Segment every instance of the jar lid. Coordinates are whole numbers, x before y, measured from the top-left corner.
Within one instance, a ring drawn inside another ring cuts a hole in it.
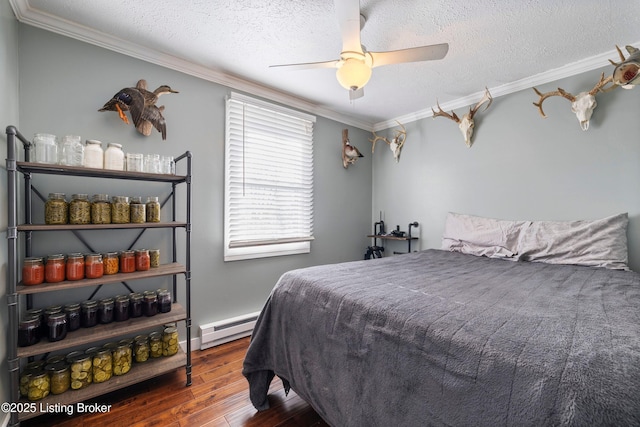
[[[34,326],[39,325],[40,321],[40,320],[39,316],[31,315],[33,316],[25,316],[19,323],[19,325],[24,327],[29,326]]]
[[[117,252],[107,252],[102,254],[103,258],[111,258],[119,256]]]
[[[105,348],[111,350],[112,350],[118,347],[118,343],[114,342],[104,343],[103,348]]]
[[[81,136],[77,135],[66,135],[62,137],[63,141],[81,141]]]
[[[134,301],[141,300],[143,297],[144,296],[140,293],[131,293],[129,296],[130,300]]]
[[[72,195],[72,199],[79,199],[83,200],[87,199],[88,201],[88,194],[78,193],[80,194],[74,194]]]
[[[101,305],[113,304],[114,302],[114,298],[109,297],[100,300],[99,303]]]
[[[46,365],[50,365],[62,362],[66,361],[65,360],[65,356],[63,355],[53,355],[55,356],[48,357],[46,360]]]
[[[107,144],[109,148],[111,146],[122,149],[122,144],[115,143],[111,143],[111,142]]]
[[[115,297],[115,301],[118,302],[129,301],[129,296],[127,295],[119,295]]]
[[[164,333],[167,334],[172,334],[177,332],[177,328],[175,327],[168,327],[164,329]]]
[[[59,362],[47,364],[44,368],[46,372],[57,374],[55,373],[61,373],[67,370],[68,370],[68,366],[62,361],[59,361]]]
[[[86,144],[89,145],[102,145],[102,142],[98,140],[86,140]]]
[[[100,348],[96,347],[94,352],[94,356],[103,356],[107,354],[111,353],[112,350],[110,348],[106,347],[104,347]]]
[[[80,304],[78,303],[71,303],[66,305],[65,305],[63,309],[66,311],[69,311],[76,310],[80,309]]]
[[[52,306],[45,308],[45,314],[51,314],[58,313],[62,311],[62,306],[60,305],[56,306]]]
[[[134,342],[143,341],[147,341],[148,339],[148,335],[138,335],[134,337]]]
[[[43,262],[43,258],[41,257],[29,257],[24,259],[24,264],[27,265],[39,264]]]
[[[53,192],[48,194],[49,199],[64,199],[66,195],[64,194],[66,193],[55,193]]]
[[[25,313],[25,315],[35,315],[39,316],[44,312],[43,308],[34,308],[27,310]]]
[[[120,252],[121,257],[122,256],[131,256],[135,255],[135,251],[133,250],[124,250]]]
[[[64,260],[64,255],[62,254],[53,254],[48,256],[47,257],[47,261],[55,261]]]
[[[95,262],[101,262],[102,260],[102,256],[101,254],[93,253],[91,254],[89,254],[85,255],[85,261],[90,262],[88,261]]]
[[[33,372],[36,371],[36,372],[41,370],[44,366],[45,365],[45,361],[41,360],[37,361],[31,362],[25,366],[24,370]]]
[[[134,253],[143,255],[145,254],[148,254],[149,250],[147,249],[138,249],[134,251],[136,252]]]
[[[51,139],[51,138],[55,139],[56,137],[55,135],[46,133],[35,133],[34,135],[34,139],[40,138],[47,139]]]
[[[103,350],[99,347],[96,346],[92,347],[91,347],[85,350],[84,353],[93,357],[96,354],[100,351],[102,351]]]
[[[149,338],[152,339],[161,339],[161,333],[154,331],[149,334]]]
[[[107,201],[109,200],[109,196],[106,194],[96,194],[93,196],[93,200],[96,201]]]
[[[130,346],[133,344],[134,340],[130,338],[126,338],[128,339],[123,339],[118,342],[118,346]]]
[[[80,258],[83,259],[84,259],[84,255],[81,253],[71,253],[67,255],[67,260],[76,259]]]
[[[48,320],[48,322],[52,322],[64,320],[66,323],[66,313],[60,312],[56,312],[58,313],[53,313],[49,315]]]
[[[146,296],[157,296],[156,292],[154,291],[153,291],[147,290],[149,291],[144,291],[143,295]]]
[[[116,203],[128,203],[129,199],[127,196],[113,196],[112,201]]]
[[[147,202],[156,202],[158,201],[158,197],[156,196],[148,196],[147,198]]]
[[[67,360],[71,363],[74,363],[83,362],[91,359],[91,355],[84,353],[86,352],[79,351],[77,352],[72,352],[75,354],[71,354],[71,353],[67,356]]]
[[[141,197],[137,196],[134,196],[130,197],[130,202],[133,203],[141,203],[142,199]]]
[[[97,301],[95,300],[85,300],[87,301],[83,301],[81,304],[82,307],[88,307],[97,306]]]

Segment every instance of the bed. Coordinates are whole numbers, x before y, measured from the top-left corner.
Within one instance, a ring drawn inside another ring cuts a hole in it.
[[[243,373],[248,379],[252,404],[260,411],[268,408],[268,388],[275,375],[281,379],[286,390],[293,389],[332,426],[534,426],[553,425],[582,426],[640,426],[640,275],[631,271],[584,265],[543,262],[521,262],[522,228],[511,257],[500,254],[491,256],[436,249],[379,259],[312,267],[286,272],[274,287],[258,319],[244,363]],[[517,225],[531,231],[532,223]],[[501,228],[500,232],[507,241],[511,237]]]

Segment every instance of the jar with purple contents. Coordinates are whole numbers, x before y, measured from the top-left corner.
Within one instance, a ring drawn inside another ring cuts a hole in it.
[[[48,320],[48,338],[50,342],[60,341],[66,337],[67,333],[67,325],[66,314],[63,312],[60,312],[49,315]]]
[[[29,315],[21,320],[19,323],[18,334],[18,346],[23,347],[29,346],[38,343],[40,339],[40,334],[41,330],[40,323],[40,317],[37,315]]]
[[[125,321],[129,319],[129,307],[130,301],[128,295],[120,295],[115,298],[114,309],[114,315],[115,321]]]
[[[143,313],[143,295],[140,293],[131,293],[129,296],[129,303],[130,317],[132,318],[141,317]]]
[[[107,324],[112,322],[114,318],[114,306],[115,302],[113,298],[106,298],[99,301],[98,306],[98,317],[99,323],[103,324]]]
[[[158,302],[157,295],[155,291],[145,291],[143,295],[143,314],[148,317],[155,316],[158,312]]]
[[[68,331],[74,331],[80,328],[81,324],[80,318],[81,316],[81,311],[80,304],[75,303],[65,305],[63,309],[67,316],[67,327]]]
[[[170,291],[163,289],[158,289],[157,293],[158,305],[158,313],[167,313],[171,311],[171,304],[172,304]]]
[[[91,327],[95,326],[98,322],[98,306],[97,301],[93,300],[86,300],[81,305],[81,326],[85,328]]]

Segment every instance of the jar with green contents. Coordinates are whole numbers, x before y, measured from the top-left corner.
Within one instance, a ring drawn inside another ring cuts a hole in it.
[[[115,196],[112,198],[111,209],[111,222],[115,224],[122,224],[130,222],[130,207],[129,198],[125,196]]]
[[[118,343],[118,345],[113,352],[113,374],[117,376],[123,375],[129,372],[131,368],[132,360],[132,343],[129,341],[122,341]]]
[[[131,197],[130,202],[130,223],[144,223],[146,220],[146,206],[142,202],[141,197]]]
[[[91,224],[91,204],[89,198],[87,194],[73,194],[71,202],[69,204],[69,224]]]
[[[149,341],[148,336],[144,335],[142,336],[137,336],[134,340],[134,355],[135,361],[139,363],[146,362],[149,358],[150,354]]]
[[[54,225],[68,224],[69,207],[66,201],[64,193],[49,193],[48,199],[45,203],[45,224]]]
[[[28,381],[27,390],[27,396],[28,400],[32,401],[36,401],[41,399],[49,395],[50,391],[50,382],[49,375],[46,371],[42,370],[43,371],[32,373]]]
[[[113,368],[113,364],[112,353],[111,349],[103,347],[97,350],[93,355],[93,372],[93,383],[101,383],[108,380],[112,377]]]
[[[163,352],[162,343],[162,334],[158,332],[153,332],[149,334],[149,340],[150,354],[151,358],[155,358],[162,357]]]
[[[93,196],[91,204],[91,222],[94,224],[107,224],[111,223],[111,205],[109,202],[109,198],[107,194],[97,194]]]
[[[80,353],[73,357],[70,362],[71,378],[71,389],[75,390],[82,389],[90,385],[93,379],[92,368],[92,359],[90,354]]]
[[[160,222],[160,213],[161,207],[157,196],[153,196],[151,197],[147,197],[146,208],[146,222],[151,222],[155,223]]]
[[[178,332],[176,327],[170,327],[164,329],[162,338],[163,344],[163,356],[170,356],[175,355],[178,351]]]
[[[49,372],[50,384],[50,392],[55,395],[62,394],[70,388],[70,371],[69,366],[63,362],[59,362],[54,364],[49,364],[45,366],[45,371]]]
[[[19,384],[19,388],[21,396],[27,398],[29,390],[29,384],[32,376],[38,374],[43,371],[44,366],[46,362],[42,361],[35,361],[27,364],[23,369],[20,374]]]

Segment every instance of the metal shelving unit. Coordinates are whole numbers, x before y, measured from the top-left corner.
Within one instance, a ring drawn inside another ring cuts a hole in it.
[[[13,126],[8,126],[6,130],[7,140],[8,229],[7,290],[8,318],[7,354],[10,376],[10,398],[12,402],[19,402],[19,380],[20,360],[25,358],[136,333],[171,322],[184,321],[186,330],[186,351],[170,357],[150,360],[143,365],[135,365],[128,374],[113,378],[101,384],[94,384],[82,390],[70,390],[59,395],[50,395],[40,401],[44,405],[77,403],[183,367],[186,369],[186,386],[191,385],[191,315],[190,311],[191,255],[191,192],[192,156],[188,151],[176,158],[176,163],[186,161],[186,175],[170,175],[97,169],[33,163],[29,162],[29,147],[31,143]],[[40,231],[50,231],[73,232],[77,236],[84,230],[138,229],[141,235],[147,229],[163,228],[172,230],[173,245],[172,262],[151,270],[116,274],[99,278],[26,286],[18,280],[18,237],[21,232],[25,237],[25,256],[31,256],[32,247],[31,234]],[[17,336],[20,297],[26,298],[29,306],[31,296],[40,293],[62,291],[81,287],[102,286],[129,281],[163,276],[173,276],[173,304],[171,312],[149,317],[132,319],[128,321],[102,325],[70,332],[64,340],[52,343],[43,341],[30,347],[17,347]],[[171,201],[172,221],[160,223],[128,224],[51,225],[33,224],[31,214],[32,174],[47,174],[67,176],[157,182],[164,182],[171,185],[171,193],[167,201]],[[186,222],[177,221],[176,185],[186,184],[186,203],[180,207],[186,209]],[[24,175],[24,223],[18,225],[18,174]],[[179,263],[176,241],[178,229],[184,229],[186,241],[184,254],[180,257],[184,264]],[[37,411],[32,413],[11,413],[10,426],[18,426],[21,421],[41,414]],[[177,275],[185,275],[185,302],[177,303]],[[18,141],[22,143],[25,153],[25,162],[17,161],[16,148]]]

